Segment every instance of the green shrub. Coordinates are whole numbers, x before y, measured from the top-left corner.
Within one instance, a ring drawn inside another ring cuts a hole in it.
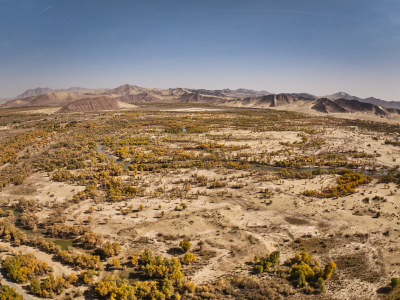
[[[390,286],[392,289],[392,290],[398,287],[400,283],[400,279],[395,277],[394,277],[391,279]]]
[[[191,246],[190,240],[189,242],[187,239],[185,239],[183,240],[179,243],[179,245],[182,250],[182,251],[186,252],[190,250]]]

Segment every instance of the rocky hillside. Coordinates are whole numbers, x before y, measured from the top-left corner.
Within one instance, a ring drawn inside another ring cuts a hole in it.
[[[400,102],[394,101],[387,101],[379,99],[373,97],[369,97],[369,98],[358,100],[365,103],[369,103],[380,106],[390,109],[400,109]]]
[[[314,111],[327,114],[334,113],[365,113],[382,117],[386,117],[389,118],[391,114],[399,114],[400,110],[396,109],[383,108],[379,106],[370,103],[366,103],[356,100],[338,99],[320,98],[316,99],[306,96],[294,96],[294,94],[277,94],[275,95],[271,95],[259,97],[248,98],[236,101],[234,106],[261,108],[279,108],[290,110],[295,110],[300,107],[307,108],[309,112]]]
[[[373,97],[363,98],[357,97],[344,92],[339,92],[325,97],[331,99],[335,100],[339,99],[352,100],[356,100],[360,102],[372,104],[376,106],[380,106],[385,108],[389,108],[400,109],[400,102],[396,101],[387,101]]]
[[[348,113],[349,111],[344,108],[335,102],[336,101],[328,98],[322,98],[318,100],[312,108],[320,112],[325,113]]]
[[[260,107],[276,107],[293,104],[293,103],[305,100],[307,101],[312,99],[307,97],[307,98],[301,96],[297,96],[293,94],[282,93],[280,94],[272,94],[264,96],[245,98],[246,99],[236,101],[236,105],[237,104],[241,106]]]
[[[320,112],[327,113],[351,113],[358,112],[371,113],[375,115],[387,117],[389,116],[391,112],[396,113],[396,111],[390,111],[370,103],[364,103],[357,100],[335,99],[322,98],[318,99],[316,103],[312,108]]]

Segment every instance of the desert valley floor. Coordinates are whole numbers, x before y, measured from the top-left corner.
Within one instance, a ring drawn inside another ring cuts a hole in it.
[[[0,109],[0,245],[2,284],[11,286],[28,300],[43,297],[58,299],[201,299],[400,299],[400,290],[390,286],[392,278],[400,277],[400,124],[379,119],[373,121],[320,116],[268,109],[233,108],[199,105],[162,104],[131,107],[127,111],[64,114],[42,109]]]

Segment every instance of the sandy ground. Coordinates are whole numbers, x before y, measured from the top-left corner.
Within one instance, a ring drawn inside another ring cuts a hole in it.
[[[32,113],[43,114],[48,114],[48,115],[56,113],[61,107],[56,107],[44,108],[38,107],[40,108],[31,108],[28,110],[21,110],[21,113],[32,114]]]
[[[132,104],[127,103],[119,101],[118,104],[120,108],[125,109],[132,109],[137,108],[137,106]]]
[[[78,186],[64,183],[60,182],[51,181],[50,177],[45,173],[34,173],[24,181],[23,185],[17,186],[10,185],[3,189],[0,194],[0,198],[18,198],[33,199],[38,201],[41,203],[45,203],[49,201],[54,202],[54,201],[61,202],[67,199],[71,199],[74,194],[85,189],[85,186]]]

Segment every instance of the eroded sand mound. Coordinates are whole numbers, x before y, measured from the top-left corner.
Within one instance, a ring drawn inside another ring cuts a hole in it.
[[[116,110],[132,107],[136,107],[125,103],[122,103],[116,99],[102,96],[104,97],[98,97],[81,99],[70,103],[63,107],[58,111],[59,113],[82,112],[98,111],[111,110]]]
[[[66,104],[82,97],[78,94],[67,92],[59,92],[57,93],[49,93],[36,96],[29,97],[11,100],[2,105],[2,108],[20,107],[24,107],[53,106],[61,106]]]

